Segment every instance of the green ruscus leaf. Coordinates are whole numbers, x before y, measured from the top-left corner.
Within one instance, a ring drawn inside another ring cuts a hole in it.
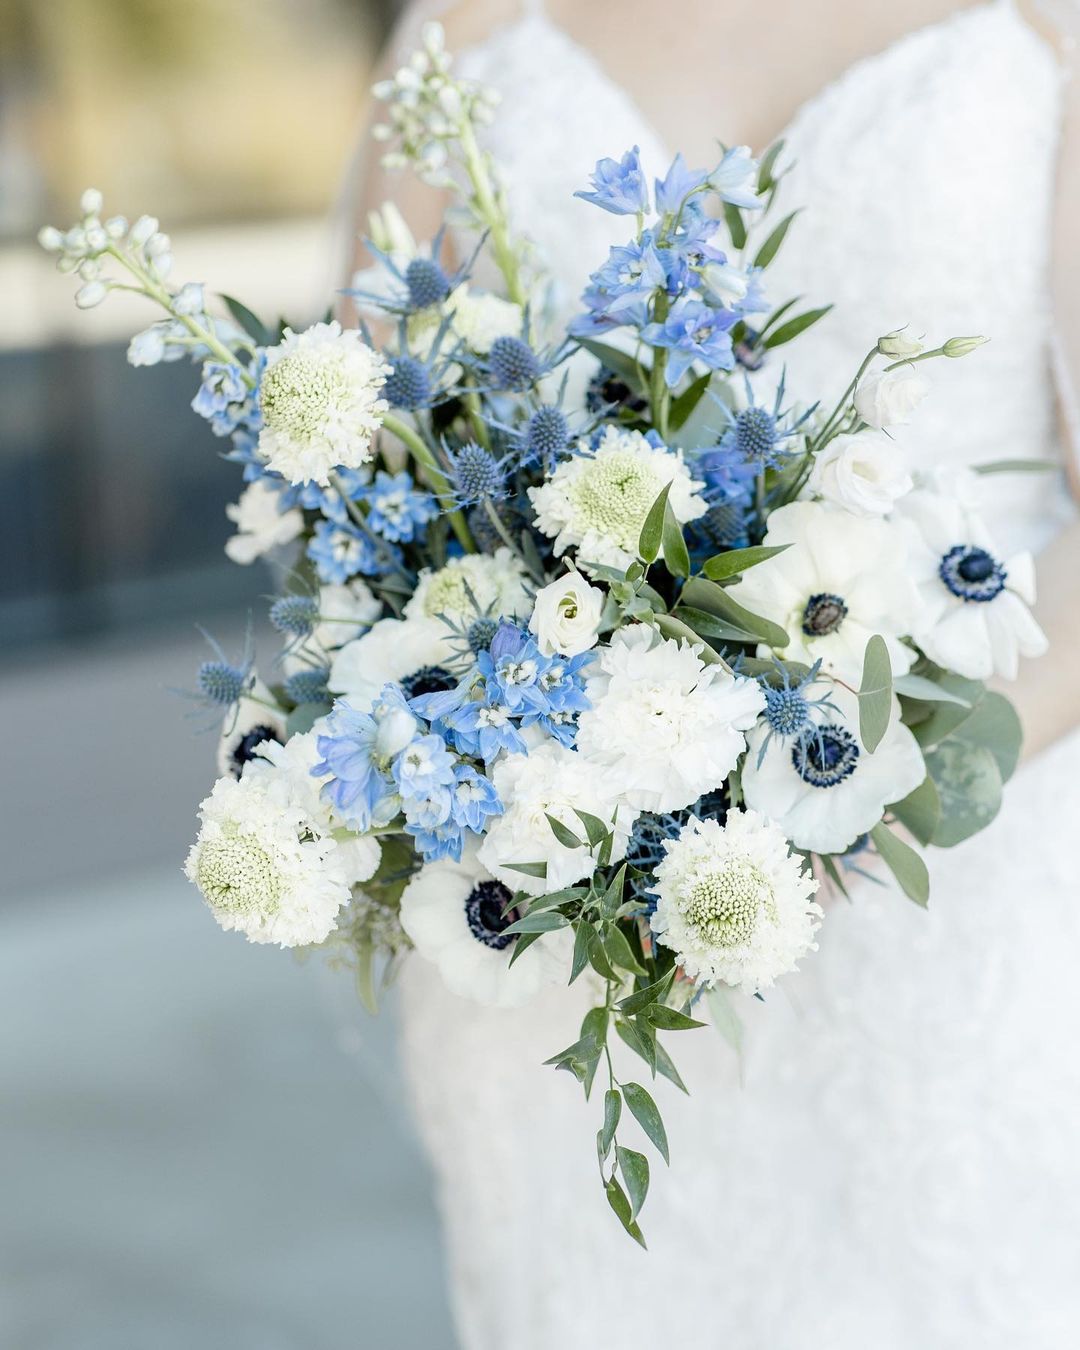
[[[663,532],[668,496],[671,484],[667,482],[653,503],[648,512],[639,537],[638,551],[641,559],[647,563],[653,563],[659,555],[663,541]]]
[[[639,1124],[666,1162],[670,1162],[668,1142],[664,1125],[659,1111],[651,1095],[640,1084],[629,1082],[622,1085],[622,1089],[627,1105]]]

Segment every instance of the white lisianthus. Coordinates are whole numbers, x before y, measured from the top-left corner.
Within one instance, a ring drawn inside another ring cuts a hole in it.
[[[929,391],[929,382],[909,367],[899,367],[893,370],[874,371],[868,374],[860,381],[854,397],[855,409],[862,421],[877,429],[906,424],[910,421],[913,413]]]
[[[856,684],[860,680],[866,644],[872,634],[880,634],[888,646],[894,674],[908,671],[916,655],[900,639],[912,632],[919,611],[919,597],[911,577],[906,532],[890,521],[859,518],[820,503],[799,500],[771,513],[763,543],[791,547],[747,572],[727,593],[747,608],[784,626],[790,639],[782,654],[785,659],[812,663],[820,658],[826,671]],[[767,656],[769,648],[761,647],[758,654]]]
[[[226,515],[237,527],[237,534],[226,541],[225,550],[230,560],[243,565],[250,564],[276,547],[290,543],[302,533],[304,528],[303,512],[298,508],[291,508],[283,512],[279,510],[281,492],[263,479],[257,479],[246,487],[237,502],[226,506]]]
[[[817,947],[813,939],[823,911],[811,898],[819,886],[792,851],[782,829],[753,811],[730,810],[723,825],[714,819],[691,818],[675,840],[664,841],[665,856],[656,869],[657,907],[650,923],[660,942],[674,950],[685,973],[699,984],[710,986],[719,981],[753,994],[771,986],[776,978],[795,969],[800,958]]]
[[[218,743],[216,761],[219,774],[240,778],[245,766],[254,756],[263,741],[285,742],[286,734],[286,714],[277,708],[271,692],[257,676],[250,689],[239,701],[233,713],[226,718]]]
[[[911,565],[922,602],[912,636],[930,660],[965,677],[984,680],[995,674],[1015,680],[1021,657],[1035,657],[1045,653],[1049,642],[1028,608],[1035,602],[1035,569],[1031,554],[1025,551],[1000,559],[985,525],[968,504],[975,494],[974,474],[930,476],[901,503],[901,515],[911,529]]]
[[[614,828],[611,861],[624,857],[634,813],[609,790],[601,769],[577,753],[549,740],[524,754],[510,754],[496,763],[490,776],[506,810],[491,823],[478,852],[479,861],[510,888],[537,895],[570,885],[595,871],[597,853],[584,842],[585,829],[575,812],[575,808],[595,816]],[[582,847],[570,848],[559,842],[551,828],[549,814],[583,840]],[[548,865],[545,878],[536,878],[513,870],[513,865],[542,863]]]
[[[294,483],[313,481],[326,487],[336,466],[358,468],[372,459],[371,441],[390,405],[380,394],[392,367],[366,341],[358,330],[343,330],[337,321],[316,324],[299,334],[287,328],[281,343],[269,349],[258,396],[263,422],[258,448],[270,467]]]
[[[356,639],[377,621],[382,611],[382,604],[362,579],[355,578],[346,584],[321,586],[317,595],[318,619],[311,635],[311,641],[325,652],[331,652]]]
[[[518,884],[508,886],[493,877],[477,860],[475,844],[467,842],[460,863],[447,858],[427,863],[409,882],[401,896],[401,924],[420,956],[434,964],[447,987],[455,994],[488,1006],[521,1006],[545,986],[565,980],[568,961],[566,932],[546,934],[531,945],[527,954],[510,966],[516,940],[503,931],[521,915],[509,906]]]
[[[604,601],[604,592],[590,585],[579,573],[571,571],[537,591],[528,628],[537,638],[541,651],[546,655],[557,653],[568,657],[577,655],[596,645]]]
[[[332,693],[346,698],[351,705],[361,711],[368,711],[387,682],[404,682],[409,693],[429,692],[429,688],[411,687],[409,681],[435,680],[443,688],[452,688],[454,681],[443,663],[453,658],[453,649],[448,640],[450,631],[440,622],[427,619],[387,619],[378,620],[367,633],[343,646],[334,654],[327,684]]]
[[[580,714],[576,744],[580,757],[604,770],[610,791],[639,811],[664,812],[683,809],[722,784],[745,747],[744,731],[753,726],[764,705],[763,691],[755,681],[731,675],[719,664],[706,665],[690,643],[663,638],[649,625],[639,624],[617,630],[608,646],[602,647],[585,683],[591,707]]]
[[[369,878],[377,869],[381,851],[377,839],[357,837],[345,848],[334,839],[335,824],[319,793],[319,783],[309,772],[318,758],[314,732],[292,738],[285,746],[266,741],[258,758],[246,764],[242,779],[221,778],[200,807],[201,829],[185,864],[186,874],[199,888],[220,926],[244,932],[250,941],[292,947],[321,943],[336,926],[338,913],[351,897],[351,886]]]
[[[578,443],[578,453],[560,464],[547,482],[528,490],[539,530],[555,540],[554,551],[560,556],[574,546],[580,567],[587,572],[589,562],[625,569],[637,556],[640,533],[649,510],[666,484],[670,484],[668,502],[679,525],[703,516],[708,506],[698,491],[704,485],[692,478],[680,451],[653,445],[640,433],[607,426],[594,452],[585,440]]]
[[[808,711],[814,727],[793,741],[773,735],[761,754],[771,728],[764,720],[750,733],[741,784],[746,805],[776,822],[795,847],[821,853],[842,852],[879,822],[886,806],[903,799],[924,781],[926,769],[921,751],[910,730],[901,722],[898,700],[894,699],[888,731],[873,753],[868,752],[858,736],[858,696],[836,684],[828,698],[835,707],[811,706]]]
[[[435,571],[426,568],[421,572],[414,592],[403,609],[407,619],[435,619],[444,635],[450,632],[439,616],[444,616],[452,622],[467,625],[480,615],[489,614],[493,617],[524,617],[530,610],[530,601],[526,585],[526,573],[520,560],[507,548],[501,547],[493,555],[471,554],[453,558],[442,568]]]
[[[912,489],[913,480],[906,467],[902,450],[885,436],[875,432],[864,432],[858,435],[838,435],[815,458],[808,485],[811,492],[857,516],[871,517],[888,515],[898,500]]]

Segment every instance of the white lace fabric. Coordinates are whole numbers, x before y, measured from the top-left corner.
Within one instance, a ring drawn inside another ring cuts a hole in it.
[[[466,1350],[624,1350],[682,1343],[745,1350],[1068,1350],[1080,1343],[1080,1155],[1077,1148],[1080,895],[1072,838],[1080,812],[1076,734],[1017,774],[995,825],[964,846],[931,854],[932,908],[923,913],[892,889],[865,883],[827,910],[819,951],[763,1003],[745,1001],[743,1065],[711,1029],[669,1038],[692,1098],[661,1082],[656,1090],[671,1135],[671,1171],[658,1160],[643,1220],[651,1251],[638,1253],[606,1210],[591,1149],[600,1104],[584,1105],[578,1085],[540,1062],[576,1038],[589,991],[558,991],[521,1011],[485,1010],[447,994],[434,969],[413,958],[402,979],[403,1042],[419,1123],[436,1169],[461,1342]],[[804,107],[785,134],[797,165],[786,182],[784,206],[808,205],[767,276],[771,296],[837,304],[811,337],[787,349],[788,389],[807,400],[838,391],[878,333],[905,323],[933,338],[988,331],[994,341],[940,373],[908,448],[925,462],[958,463],[1054,454],[1048,251],[1062,80],[1054,54],[1008,4],[987,3],[911,35],[853,69]],[[571,198],[598,157],[638,143],[651,170],[666,168],[664,149],[630,101],[567,36],[533,13],[466,56],[467,70],[508,93],[493,139],[520,219],[558,277],[563,311],[626,224]],[[1067,493],[1055,474],[997,479],[990,514],[1008,544],[1040,545],[1068,514]],[[645,1067],[625,1056],[618,1073],[639,1079]]]

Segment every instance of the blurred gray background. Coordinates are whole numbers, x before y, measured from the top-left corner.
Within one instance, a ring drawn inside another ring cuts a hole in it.
[[[239,491],[238,473],[189,406],[196,373],[184,364],[133,371],[123,359],[127,336],[150,319],[116,298],[86,315],[32,241],[40,223],[70,224],[83,186],[100,187],[110,212],[157,214],[174,238],[178,277],[238,293],[258,312],[308,323],[327,303],[337,259],[330,220],[361,121],[370,69],[393,6],[362,0],[0,0],[0,704],[3,732],[0,826],[0,1346],[5,1350],[407,1350],[452,1347],[429,1177],[410,1130],[393,1067],[393,1016],[372,1023],[359,1007],[347,975],[221,934],[180,872],[200,801],[214,777],[214,740],[171,688],[190,686],[206,647],[193,625],[201,621],[234,653],[241,647],[249,610],[261,615],[272,578],[226,562],[224,505]]]

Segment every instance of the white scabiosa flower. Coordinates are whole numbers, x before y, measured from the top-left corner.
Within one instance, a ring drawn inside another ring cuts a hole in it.
[[[808,485],[811,492],[857,516],[870,517],[889,515],[898,500],[911,490],[914,481],[907,469],[903,452],[896,442],[876,432],[863,432],[858,435],[838,435],[815,458]]]
[[[674,840],[664,841],[665,856],[656,869],[657,907],[650,923],[660,942],[674,950],[686,975],[707,987],[721,981],[752,995],[771,986],[778,977],[793,970],[804,954],[817,948],[813,938],[823,912],[811,898],[819,886],[792,853],[782,829],[753,811],[731,810],[722,825],[714,819],[691,818]]]
[[[1035,601],[1035,570],[1031,553],[1023,552],[1001,559],[983,522],[969,505],[976,489],[975,475],[965,472],[929,478],[903,501],[901,515],[912,529],[911,565],[922,602],[912,636],[930,660],[965,677],[983,680],[995,674],[1011,679],[1017,678],[1020,657],[1036,657],[1047,651],[1047,639],[1028,608]]]
[[[335,653],[331,664],[328,687],[332,693],[345,697],[353,708],[363,711],[370,708],[387,682],[399,682],[408,697],[454,687],[456,680],[444,663],[452,660],[454,653],[449,630],[438,621],[424,618],[399,620],[387,618],[377,621],[367,633],[343,646]]]
[[[649,510],[666,484],[670,484],[668,501],[680,525],[704,515],[708,507],[697,491],[704,485],[691,477],[679,451],[652,445],[641,433],[608,426],[594,452],[585,441],[579,442],[577,454],[561,463],[546,483],[528,490],[539,530],[555,540],[554,551],[560,556],[573,546],[584,571],[590,562],[625,569],[637,557],[639,537]]]
[[[447,987],[455,994],[488,1006],[521,1006],[544,987],[566,979],[568,963],[565,933],[545,934],[511,967],[515,939],[504,930],[521,915],[509,906],[517,885],[508,886],[496,879],[478,862],[475,845],[468,843],[459,862],[446,858],[425,864],[406,886],[401,898],[401,924],[420,956],[434,964]]]
[[[337,321],[316,324],[299,334],[287,328],[282,342],[266,351],[266,368],[260,385],[259,400],[263,421],[258,448],[271,467],[293,483],[312,481],[327,486],[335,466],[358,468],[372,459],[371,441],[390,405],[379,395],[392,368],[367,344],[358,330],[343,330]]]
[[[609,645],[601,648],[586,680],[586,694],[592,706],[579,716],[576,746],[581,757],[604,770],[610,790],[638,811],[665,812],[683,809],[723,783],[746,746],[744,732],[754,725],[765,699],[756,681],[730,675],[720,664],[705,665],[691,644],[663,638],[650,626],[639,624],[617,630]]]
[[[339,912],[351,897],[351,887],[374,874],[381,856],[377,840],[357,837],[344,847],[334,839],[334,823],[319,794],[319,785],[309,771],[318,758],[314,732],[292,738],[285,747],[266,741],[258,758],[247,764],[242,779],[221,778],[200,807],[201,829],[186,861],[185,874],[197,885],[221,927],[244,932],[250,941],[292,947],[321,943],[336,926]]]
[[[612,861],[624,857],[634,813],[607,788],[601,769],[575,752],[549,741],[525,754],[510,754],[496,763],[491,776],[505,810],[491,825],[479,849],[479,861],[496,877],[512,889],[538,895],[570,885],[595,871],[595,852],[586,845],[571,849],[558,841],[548,819],[549,814],[584,840],[584,828],[574,808],[595,816],[614,828]],[[547,863],[546,878],[536,878],[513,870],[512,864],[534,864]]]
[[[536,636],[541,650],[545,655],[560,654],[568,657],[578,655],[596,645],[604,602],[604,592],[590,585],[578,572],[570,571],[537,591],[528,629]]]
[[[284,546],[298,537],[304,530],[303,512],[298,508],[290,508],[284,512],[280,511],[281,492],[263,479],[257,479],[246,487],[237,502],[226,506],[226,515],[237,527],[237,534],[226,541],[225,552],[232,561],[247,566],[277,547]]]
[[[862,519],[820,503],[800,501],[785,506],[770,514],[764,544],[789,545],[788,549],[747,572],[728,592],[738,603],[783,625],[791,639],[781,653],[785,659],[812,663],[820,658],[824,670],[851,682],[860,679],[866,644],[872,634],[880,634],[888,646],[894,673],[907,672],[916,656],[900,639],[912,632],[918,616],[919,597],[911,577],[906,533],[890,521]]]
[[[922,754],[910,730],[901,722],[899,704],[894,698],[889,728],[873,753],[868,752],[858,736],[858,696],[836,684],[829,696],[829,705],[809,705],[806,712],[812,725],[793,740],[771,735],[769,723],[763,721],[748,735],[748,751],[742,771],[742,788],[746,805],[777,823],[796,847],[820,853],[841,853],[880,820],[886,806],[906,798],[927,776]]]
[[[471,554],[453,558],[440,570],[422,570],[415,591],[404,608],[405,618],[436,620],[444,633],[449,631],[441,621],[442,616],[454,623],[467,625],[481,614],[497,617],[523,617],[529,613],[531,606],[523,565],[508,548],[502,547],[492,555]]]
[[[906,424],[911,421],[912,414],[928,393],[930,383],[911,367],[898,367],[897,369],[871,372],[860,381],[854,397],[855,408],[861,419],[871,427],[878,429]]]

